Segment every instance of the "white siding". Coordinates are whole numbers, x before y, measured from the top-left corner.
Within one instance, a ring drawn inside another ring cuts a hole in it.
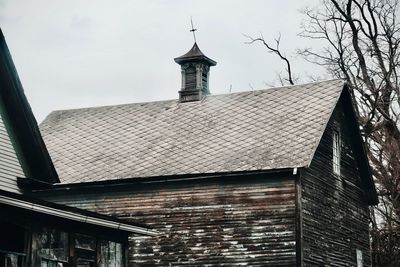
[[[17,185],[17,177],[24,177],[24,173],[20,163],[18,159],[17,154],[13,146],[6,128],[3,118],[2,110],[0,106],[0,189],[13,192],[20,192]]]

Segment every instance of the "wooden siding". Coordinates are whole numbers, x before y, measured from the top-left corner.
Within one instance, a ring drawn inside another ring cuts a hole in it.
[[[46,195],[46,199],[72,206],[112,215],[138,223],[142,223],[160,232],[159,237],[130,237],[130,266],[236,266],[240,265],[257,266],[294,266],[296,262],[295,248],[296,244],[295,199],[295,188],[294,175],[287,177],[274,178],[268,177],[243,177],[236,179],[225,177],[215,180],[176,182],[168,182],[137,187],[131,190],[106,188],[106,192],[91,190],[79,193],[68,192],[63,197],[59,191],[55,196]]]
[[[349,127],[346,123],[344,110],[340,102],[331,118],[309,169],[301,174],[302,194],[302,215],[304,266],[356,266],[356,249],[362,250],[364,262],[364,266],[370,266],[370,260],[368,226],[368,209],[363,194],[361,182],[354,150],[351,144]],[[333,145],[332,132],[335,128],[340,130],[341,146],[341,177],[334,175],[332,162],[333,156]]]
[[[5,115],[0,98],[0,189],[12,192],[20,192],[20,191],[17,185],[17,177],[24,177],[24,173],[11,140],[8,129],[6,128],[5,119]]]

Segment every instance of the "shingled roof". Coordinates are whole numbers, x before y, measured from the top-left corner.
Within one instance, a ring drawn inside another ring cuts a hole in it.
[[[344,87],[343,80],[331,80],[308,84],[246,92],[207,96],[202,101],[183,103],[174,100],[56,111],[52,112],[41,125],[41,131],[62,183],[74,183],[100,181],[118,179],[193,174],[204,174],[308,167],[330,117]]]

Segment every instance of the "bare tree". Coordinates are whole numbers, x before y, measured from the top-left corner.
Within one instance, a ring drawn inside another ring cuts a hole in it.
[[[373,266],[400,266],[400,107],[399,61],[400,55],[400,26],[397,16],[399,12],[397,0],[324,0],[321,6],[316,9],[309,9],[304,11],[307,19],[301,34],[303,37],[325,41],[327,45],[321,50],[315,50],[308,48],[298,51],[306,60],[325,67],[331,76],[346,79],[352,92],[352,96],[358,112],[363,137],[368,149],[368,154],[374,177],[377,183],[380,205],[370,211],[371,225],[371,239],[373,262]]]
[[[400,24],[398,20],[399,10],[398,0],[321,0],[321,5],[317,9],[305,9],[306,20],[302,27],[301,36],[314,40],[324,41],[326,45],[320,50],[309,48],[297,50],[308,61],[323,66],[332,77],[346,79],[348,83],[358,116],[364,141],[367,147],[371,167],[377,186],[380,204],[370,210],[370,225],[372,256],[373,266],[400,266],[400,113]],[[278,55],[286,64],[287,79],[279,76],[281,83],[287,82],[294,85],[291,65],[289,59],[279,50],[280,38],[275,39],[275,48],[268,44],[262,36],[255,38],[245,35],[249,40],[249,45],[259,41],[266,47],[268,52]]]

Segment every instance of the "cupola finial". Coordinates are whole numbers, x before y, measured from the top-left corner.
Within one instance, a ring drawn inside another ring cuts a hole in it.
[[[193,23],[192,16],[191,18],[191,27],[190,32],[192,32],[194,40],[194,43],[197,43],[195,34],[196,33],[194,32],[198,30],[194,28]]]

